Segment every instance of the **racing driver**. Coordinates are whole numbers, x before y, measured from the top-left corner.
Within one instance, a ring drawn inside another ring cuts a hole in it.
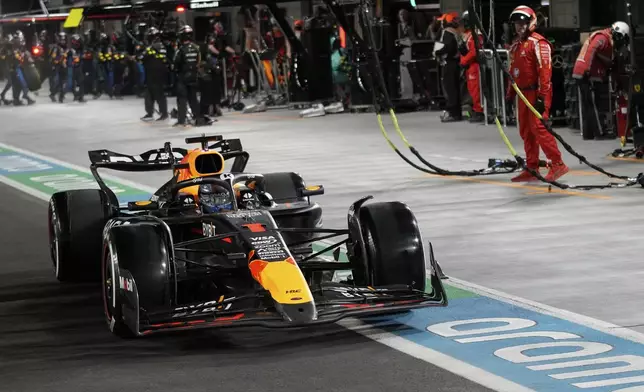
[[[515,82],[532,106],[547,120],[552,102],[552,85],[551,81],[552,71],[550,43],[542,36],[536,33],[537,22],[536,13],[528,6],[517,6],[510,15],[510,22],[514,24],[517,35],[510,49],[510,71]],[[567,173],[570,169],[564,164],[555,138],[546,129],[542,123],[522,100],[519,100],[517,114],[520,130],[520,134],[523,140],[526,155],[527,167],[537,172],[539,171],[539,156],[541,148],[551,163],[551,168],[545,179],[549,181],[554,181]],[[511,180],[514,182],[526,182],[538,180],[529,171],[525,170]],[[515,98],[516,93],[511,85],[507,89],[506,100],[510,101]]]

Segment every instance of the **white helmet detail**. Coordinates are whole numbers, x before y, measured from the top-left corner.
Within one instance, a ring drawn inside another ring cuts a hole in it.
[[[618,22],[613,23],[611,27],[611,31],[614,39],[623,40],[627,40],[630,35],[630,27],[627,23],[620,21],[616,21]]]

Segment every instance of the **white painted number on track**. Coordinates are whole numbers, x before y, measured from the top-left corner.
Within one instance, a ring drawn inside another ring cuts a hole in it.
[[[532,320],[519,318],[481,318],[446,322],[429,325],[426,330],[442,337],[453,338],[457,342],[464,344],[531,337],[542,337],[558,341],[528,344],[512,345],[494,351],[495,356],[516,364],[550,361],[586,357],[610,352],[615,347],[604,343],[584,341],[577,335],[560,331],[527,331],[507,333],[505,332],[523,330],[536,326],[537,322]],[[552,378],[560,380],[577,379],[571,385],[584,389],[630,384],[644,381],[644,375],[629,374],[629,377],[602,379],[596,379],[597,376],[627,373],[644,370],[644,357],[633,355],[616,355],[589,359],[581,359],[527,366],[530,370],[541,371],[592,366],[593,368],[586,370],[577,370],[573,372],[552,372],[547,375]],[[527,355],[528,351],[538,349],[558,349],[556,353],[540,355]],[[644,392],[644,385],[622,388],[613,392]],[[582,381],[586,377],[594,377],[592,381]],[[473,328],[465,329],[467,325],[477,325]],[[606,367],[600,367],[596,365],[614,365]],[[613,366],[619,364],[623,366]]]

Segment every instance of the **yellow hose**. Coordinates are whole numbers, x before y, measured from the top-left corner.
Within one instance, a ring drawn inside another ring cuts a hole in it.
[[[501,124],[498,118],[498,116],[495,116],[495,122],[502,139],[506,145],[510,152],[512,156],[516,157],[517,153],[510,141],[505,133]]]
[[[513,81],[512,86],[514,90],[515,90],[517,94],[526,105],[539,120],[543,119],[542,114],[537,111],[524,95],[515,83]]]

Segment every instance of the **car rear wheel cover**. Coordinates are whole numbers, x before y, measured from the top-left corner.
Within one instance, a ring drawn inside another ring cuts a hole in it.
[[[60,229],[59,222],[57,214],[52,205],[50,205],[49,218],[49,231],[50,249],[50,253],[56,278],[59,278],[60,254],[59,237],[60,233]]]
[[[102,281],[104,309],[106,320],[111,330],[113,330],[116,321],[114,317],[114,312],[116,293],[116,288],[115,275],[113,265],[113,257],[109,245],[106,244],[104,250]]]

